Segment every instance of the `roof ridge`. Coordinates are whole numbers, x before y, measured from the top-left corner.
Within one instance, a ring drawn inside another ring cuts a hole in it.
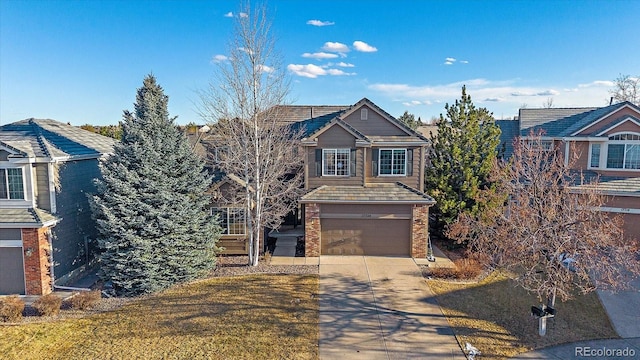
[[[39,124],[38,124],[34,118],[30,118],[28,121],[32,128],[39,146],[40,146],[42,151],[44,152],[47,157],[52,157],[52,155],[47,145],[48,141],[44,138],[42,133],[42,129]]]
[[[424,198],[429,198],[429,195],[426,194],[416,189],[405,184],[400,182],[396,182],[396,186],[397,185],[403,188],[416,194],[417,195],[421,196]]]

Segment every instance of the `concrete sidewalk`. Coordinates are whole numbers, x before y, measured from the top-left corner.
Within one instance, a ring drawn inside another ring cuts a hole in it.
[[[449,325],[433,295],[427,286],[416,263],[410,258],[377,257],[367,256],[321,256],[320,261],[320,329],[319,350],[321,359],[466,359]]]

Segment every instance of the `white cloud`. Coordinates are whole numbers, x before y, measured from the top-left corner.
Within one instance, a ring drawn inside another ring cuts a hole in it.
[[[268,73],[272,73],[275,71],[274,68],[270,67],[266,65],[258,65],[257,68],[258,71],[261,72]]]
[[[349,76],[356,75],[356,73],[347,73],[342,70],[338,69],[327,68],[311,64],[301,65],[303,64],[288,64],[287,69],[296,75],[303,77],[312,78],[316,78],[319,76],[329,75],[336,76]]]
[[[536,93],[537,96],[549,96],[558,95],[559,93],[558,91],[551,89],[550,90],[546,90],[539,92]]]
[[[324,47],[323,45],[322,50],[330,52],[340,53],[343,54],[349,52],[350,50],[348,46],[344,44],[337,42],[325,42]]]
[[[211,61],[215,63],[219,63],[228,60],[228,57],[224,55],[220,54],[214,55]]]
[[[375,52],[379,50],[375,47],[370,45],[362,41],[354,41],[353,44],[355,50],[362,52]]]
[[[230,18],[234,16],[233,12],[229,12],[225,14],[224,13],[224,17],[226,17]]]
[[[462,61],[458,61],[463,64],[467,64],[470,62],[466,60],[460,60]]]
[[[604,80],[597,80],[590,83],[582,84],[578,84],[578,88],[598,87],[603,87],[601,86],[608,87],[612,87],[616,84],[612,81]]]
[[[313,19],[315,20],[308,20],[306,24],[320,27],[333,25],[336,23],[328,21],[323,21],[317,20]]]
[[[315,53],[304,53],[303,52],[302,57],[307,58],[320,59],[324,59],[337,58],[338,56],[339,55],[330,53],[324,52],[317,52]]]
[[[248,16],[248,14],[243,12],[240,12],[239,15],[240,18],[247,18]]]
[[[445,62],[447,62],[451,63],[456,62],[456,59],[452,57],[447,57],[445,60]]]
[[[447,65],[451,65],[454,63],[450,61],[445,61],[444,64]]]
[[[253,50],[242,47],[240,47],[237,49],[248,54],[252,54],[253,52]]]
[[[350,67],[355,67],[355,65],[350,63],[340,62],[334,65],[337,65],[335,66],[343,67],[347,67],[352,68]]]
[[[433,113],[442,113],[444,110],[441,104],[447,103],[451,104],[460,98],[462,85],[466,85],[467,94],[471,95],[473,102],[484,103],[488,110],[493,112],[497,118],[511,118],[518,113],[519,109],[523,103],[528,103],[532,107],[543,107],[542,98],[553,96],[555,107],[581,107],[604,106],[608,103],[608,88],[604,82],[591,82],[581,87],[577,84],[546,84],[542,86],[531,86],[518,79],[498,81],[479,78],[457,82],[442,84],[417,86],[408,84],[396,83],[378,83],[369,85],[368,89],[378,93],[382,96],[405,106],[422,106]]]

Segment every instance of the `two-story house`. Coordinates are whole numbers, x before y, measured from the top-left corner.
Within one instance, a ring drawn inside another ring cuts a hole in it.
[[[601,210],[614,214],[621,214],[624,220],[624,236],[630,238],[640,238],[640,108],[627,101],[605,107],[575,108],[520,109],[518,119],[497,121],[502,130],[502,140],[507,147],[507,155],[511,153],[513,141],[519,139],[526,140],[532,134],[542,134],[542,145],[549,150],[553,149],[562,153],[567,164],[572,153],[578,156],[573,170],[580,171],[585,177],[585,184],[575,184],[574,191],[579,193],[583,189],[594,186],[588,183],[593,179],[598,178],[598,190],[607,195],[608,201]]]
[[[280,121],[303,131],[302,148],[305,193],[299,200],[300,217],[303,223],[305,243],[305,256],[312,257],[323,255],[388,255],[424,258],[427,254],[429,208],[436,202],[424,192],[424,172],[428,142],[425,137],[409,128],[366,98],[350,106],[283,106],[278,112],[281,117]],[[241,238],[242,226],[229,227],[240,222],[239,214],[228,210],[222,214],[223,226],[227,232],[222,238]],[[222,186],[237,185],[240,180],[226,177]]]
[[[91,217],[87,194],[94,191],[93,179],[100,176],[99,159],[112,151],[115,140],[52,120],[28,119],[0,126],[0,294],[18,294],[35,295],[50,293],[54,284],[62,285],[84,268],[91,260],[96,237],[95,224]]]

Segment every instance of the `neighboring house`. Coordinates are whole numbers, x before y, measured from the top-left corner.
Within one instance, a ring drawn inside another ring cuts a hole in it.
[[[424,258],[427,254],[429,207],[435,204],[434,199],[424,193],[424,172],[428,140],[422,134],[412,130],[365,98],[351,106],[283,106],[277,113],[282,114],[281,123],[303,130],[302,149],[305,194],[299,199],[299,219],[304,230],[306,256],[363,254],[368,255],[391,255]],[[243,235],[237,233],[245,227],[237,224],[244,218],[241,211],[217,206],[213,211],[222,215],[223,226],[227,232],[223,237],[240,239]],[[241,180],[228,177],[223,181],[228,185],[239,184]]]
[[[542,133],[542,145],[546,150],[557,149],[569,163],[569,155],[575,153],[579,156],[573,170],[579,171],[584,175],[585,184],[576,184],[574,190],[578,192],[585,188],[593,186],[587,183],[598,177],[599,182],[598,189],[608,196],[608,201],[601,210],[623,216],[625,238],[640,238],[640,108],[629,102],[624,102],[604,107],[571,108],[520,109],[518,120],[506,120],[496,122],[503,129],[501,138],[507,149],[506,155],[510,156],[513,150],[513,141],[519,138],[525,140],[532,134]]]
[[[99,158],[112,151],[115,140],[53,120],[29,119],[0,126],[0,294],[16,294],[37,295],[50,293],[54,284],[62,285],[76,275],[91,261],[97,235],[89,206],[87,194],[94,191],[93,179],[100,177]]]

